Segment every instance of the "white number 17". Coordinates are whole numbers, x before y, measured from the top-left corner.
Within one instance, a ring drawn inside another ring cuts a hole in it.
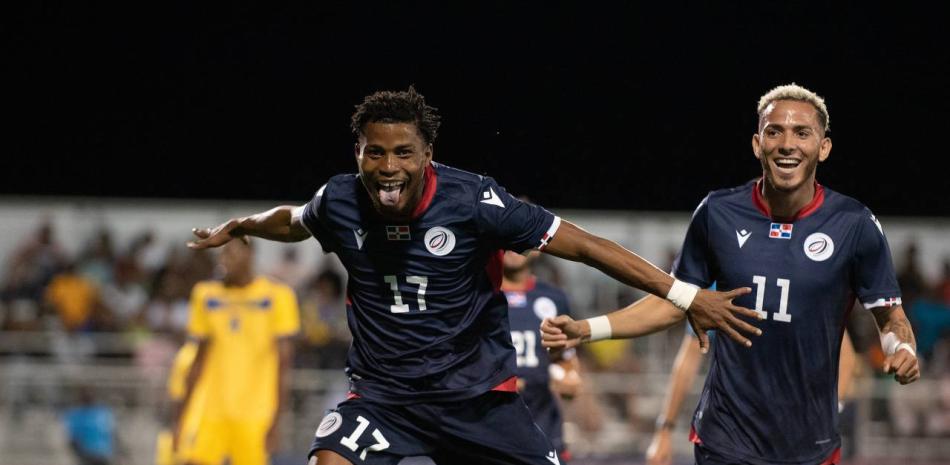
[[[409,312],[409,305],[403,303],[403,299],[398,286],[398,280],[396,275],[384,275],[384,281],[390,285],[390,288],[394,295],[395,304],[390,306],[391,313],[405,313]],[[419,286],[417,293],[417,303],[420,311],[425,311],[426,307],[425,296],[428,280],[426,276],[407,276],[406,281],[410,284],[415,284]]]

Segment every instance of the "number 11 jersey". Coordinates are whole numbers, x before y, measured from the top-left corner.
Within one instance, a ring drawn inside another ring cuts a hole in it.
[[[681,253],[674,263],[673,274],[679,279],[704,288],[715,282],[720,290],[751,286],[752,293],[734,300],[736,304],[758,311],[765,319],[752,323],[763,330],[763,336],[752,338],[753,346],[747,349],[727,338],[718,338],[703,393],[693,419],[694,439],[716,453],[751,463],[819,463],[841,446],[837,430],[837,383],[839,352],[847,314],[856,298],[868,309],[900,304],[900,295],[887,242],[877,220],[866,207],[853,199],[816,184],[814,199],[792,218],[773,218],[761,195],[761,180],[735,188],[711,192],[694,212]]]

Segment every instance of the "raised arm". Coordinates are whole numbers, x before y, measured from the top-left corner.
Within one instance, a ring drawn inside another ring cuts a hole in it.
[[[231,219],[213,228],[195,228],[191,230],[197,239],[187,244],[191,249],[201,249],[218,247],[237,237],[246,236],[253,236],[280,242],[296,242],[304,240],[310,237],[308,230],[303,226],[300,213],[303,207],[285,206],[279,206],[267,211],[244,217]]]
[[[900,384],[908,384],[920,378],[920,371],[916,353],[916,343],[912,328],[901,305],[896,305],[888,307],[877,307],[872,310],[878,327],[882,335],[881,341],[886,358],[883,367],[885,373],[893,373]]]
[[[751,342],[740,334],[737,329],[750,334],[760,334],[759,330],[736,316],[743,315],[753,319],[760,319],[759,315],[752,310],[734,305],[732,299],[751,292],[750,288],[741,288],[726,292],[702,290],[673,278],[649,262],[614,242],[591,234],[567,221],[562,221],[555,236],[543,250],[548,253],[562,258],[587,264],[626,284],[670,300],[674,306],[688,315],[700,339],[704,352],[709,347],[705,333],[706,329],[718,329],[744,346],[751,346]],[[613,318],[608,318],[610,325],[606,326],[607,338],[612,335]],[[599,320],[601,329],[607,320]],[[656,331],[664,328],[658,326],[650,329]],[[603,335],[603,331],[598,331],[598,335]]]

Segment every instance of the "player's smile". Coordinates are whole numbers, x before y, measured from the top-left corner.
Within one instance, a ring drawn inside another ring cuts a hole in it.
[[[780,177],[789,180],[793,179],[796,174],[799,167],[803,165],[802,158],[777,156],[772,158],[771,163],[773,166],[772,172]]]

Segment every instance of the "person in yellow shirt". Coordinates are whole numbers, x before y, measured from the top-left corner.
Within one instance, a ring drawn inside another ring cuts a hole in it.
[[[187,377],[184,399],[186,405],[198,393],[197,384],[208,393],[202,404],[197,429],[189,432],[183,414],[176,419],[176,447],[182,462],[199,465],[219,465],[228,457],[231,465],[263,465],[268,463],[269,455],[277,446],[277,420],[288,391],[293,355],[293,337],[299,332],[299,315],[295,293],[290,287],[253,274],[253,247],[248,240],[237,240],[222,248],[220,264],[224,271],[223,280],[197,283],[192,292],[188,336],[198,344],[195,361]]]
[[[183,401],[186,393],[186,380],[196,358],[198,350],[198,343],[190,340],[185,342],[177,352],[168,376],[167,389],[168,398],[171,404],[172,418],[180,418],[181,437],[191,437],[195,434],[200,423],[207,391],[205,384],[198,380],[186,406]],[[156,465],[177,465],[185,462],[190,453],[188,449],[183,447],[180,441],[175,448],[174,432],[170,426],[159,431],[156,446]]]

